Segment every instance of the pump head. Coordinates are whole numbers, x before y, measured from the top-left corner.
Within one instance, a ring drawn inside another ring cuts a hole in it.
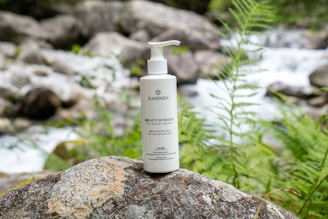
[[[147,62],[148,70],[148,74],[166,74],[168,73],[167,66],[167,60],[164,58],[163,53],[163,47],[171,45],[176,45],[177,47],[180,43],[180,41],[174,40],[169,40],[171,41],[155,42],[151,42],[147,43],[151,46],[151,56],[149,60]]]

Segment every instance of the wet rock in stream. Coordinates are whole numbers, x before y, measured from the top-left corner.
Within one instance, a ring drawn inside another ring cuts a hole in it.
[[[55,114],[58,108],[62,106],[62,103],[60,97],[54,92],[50,89],[45,87],[38,87],[30,90],[23,96],[22,100],[23,100],[20,107],[20,111],[21,115],[31,119],[40,120],[42,120],[47,119]]]

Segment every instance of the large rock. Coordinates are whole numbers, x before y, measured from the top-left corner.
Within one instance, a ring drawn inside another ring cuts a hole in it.
[[[0,42],[0,54],[1,54],[8,58],[15,58],[15,57],[17,54],[17,48],[15,44],[8,42]]]
[[[13,108],[13,104],[11,103],[7,100],[3,99],[0,96],[0,117],[4,117],[8,115],[8,112],[9,114],[11,110],[12,112],[11,108]]]
[[[116,32],[103,32],[95,35],[83,48],[83,49],[88,51],[89,52],[93,55],[108,56],[120,56],[123,51],[126,47],[137,47],[139,46],[144,47],[145,51],[147,46],[146,44],[142,44],[133,40],[131,40],[128,38]],[[132,57],[128,59],[137,59],[137,57]],[[129,55],[131,56],[131,54],[127,54]]]
[[[37,179],[43,178],[51,173],[50,171],[44,171],[44,172],[24,173],[12,174],[4,173],[0,172],[0,194],[2,194],[8,192],[8,191],[18,187],[19,187],[20,183],[21,185],[28,182],[34,181]]]
[[[196,83],[199,77],[198,68],[198,66],[195,60],[193,53],[191,51],[187,51],[182,53],[177,54],[170,52],[168,52],[166,56],[168,61],[168,71],[173,74],[176,75],[178,83],[181,84],[192,84]]]
[[[43,55],[41,50],[42,50],[40,45],[39,45],[37,41],[28,39],[30,40],[28,40],[24,41],[20,46],[20,52],[18,58],[19,59],[26,63],[33,64],[37,64],[42,65],[46,64],[46,60]]]
[[[324,31],[315,31],[317,32],[309,31],[305,32],[303,35],[305,39],[305,48],[308,49],[324,49],[328,47],[328,31],[322,30]]]
[[[258,218],[297,218],[288,212],[258,197],[244,193],[225,183],[208,179],[198,174],[182,169],[169,174],[148,174],[143,171],[142,162],[119,157],[105,157],[88,161],[61,172],[49,175],[42,179],[30,183],[18,189],[12,191],[0,198],[0,218],[111,218],[241,218],[255,218],[255,213],[259,211]]]
[[[118,56],[120,61],[125,67],[130,68],[139,63],[143,63],[138,67],[141,67],[143,71],[143,75],[146,74],[146,63],[150,56],[150,47],[148,44],[132,40],[116,32],[104,32],[96,34],[83,48],[83,49],[87,51],[93,55],[110,56],[114,55]],[[173,54],[170,49],[167,49],[165,53],[165,57],[168,61],[168,65],[169,73],[177,76],[179,84],[190,83],[195,83],[199,77],[198,70],[198,66],[191,51],[183,52],[184,53]]]
[[[293,86],[286,84],[282,82],[275,82],[271,84],[265,89],[267,89],[266,96],[270,96],[270,97],[274,96],[276,97],[277,96],[277,92],[284,95],[289,96],[290,96],[302,99],[308,99],[320,96],[321,94],[320,90],[318,88],[310,86],[311,87],[297,86]]]
[[[210,22],[203,17],[192,12],[188,11],[175,9],[162,4],[139,0],[137,0],[128,2],[122,10],[120,16],[120,24],[125,32],[132,34],[142,29],[146,30],[151,38],[157,37],[162,40],[170,38],[170,39],[174,38],[182,41],[182,44],[187,45],[191,50],[208,49],[217,49],[219,46],[219,40],[218,29]]]
[[[17,102],[20,98],[19,93],[17,92],[15,92],[8,87],[1,85],[0,86],[0,98],[2,98],[13,103]]]
[[[57,108],[61,107],[62,103],[62,102],[60,98],[55,92],[48,88],[44,87],[37,87],[30,89],[24,96],[21,104],[20,111],[21,115],[31,119],[41,120],[43,119],[47,119],[55,114],[57,110]]]
[[[75,14],[78,19],[82,24],[82,32],[85,37],[91,37],[100,32],[108,32],[117,31],[118,27],[119,14],[124,4],[118,1],[105,1],[91,0],[89,1],[84,1],[77,6]]]
[[[321,67],[320,67],[314,71],[314,72],[310,74],[309,78],[310,82],[311,85],[319,87],[328,87],[328,65],[326,65]]]
[[[52,46],[53,45],[55,48],[64,49],[71,49],[72,44],[79,44],[83,42],[82,39],[81,34],[82,36],[82,30],[80,22],[74,16],[70,15],[58,15],[58,16],[44,20],[41,22],[41,26],[45,29],[44,30],[52,34],[49,34],[48,40]]]
[[[200,77],[205,78],[218,79],[220,75],[231,62],[231,58],[215,51],[207,50],[200,50],[195,53],[195,59],[198,65],[199,65],[199,69]]]
[[[38,22],[32,18],[27,16],[18,15],[13,13],[4,11],[0,11],[0,40],[13,42],[18,43],[22,42],[23,41],[27,38],[32,38],[42,40],[46,39],[48,34],[46,33]]]

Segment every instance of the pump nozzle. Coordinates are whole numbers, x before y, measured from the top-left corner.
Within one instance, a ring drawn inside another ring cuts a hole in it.
[[[180,41],[174,40],[169,40],[171,41],[155,42],[151,42],[147,43],[151,46],[151,56],[147,63],[148,67],[148,74],[166,74],[167,72],[167,62],[163,55],[163,47],[171,45],[176,45],[177,47],[180,43]]]

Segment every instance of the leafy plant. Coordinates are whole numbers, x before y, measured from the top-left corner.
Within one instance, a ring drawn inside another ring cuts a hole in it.
[[[141,158],[141,122],[139,117],[134,121],[133,125],[125,130],[123,136],[119,136],[115,131],[112,122],[112,116],[101,101],[95,96],[95,109],[98,116],[92,119],[85,119],[79,122],[77,131],[81,139],[73,141],[62,142],[61,145],[58,145],[54,153],[50,154],[47,161],[46,166],[47,169],[56,170],[62,170],[81,162],[97,157],[114,155],[115,156],[124,156],[132,158]]]
[[[266,133],[271,134],[283,144],[283,150],[279,155],[279,159],[275,159],[279,162],[279,169],[284,173],[279,175],[279,181],[271,182],[277,186],[292,187],[296,196],[284,197],[273,197],[274,200],[278,199],[282,200],[286,203],[292,203],[292,206],[287,206],[295,211],[302,218],[324,218],[328,213],[328,194],[325,192],[328,188],[328,167],[327,163],[328,147],[328,135],[321,131],[321,123],[327,122],[327,118],[316,122],[306,114],[296,107],[292,105],[288,108],[280,105],[280,109],[282,116],[279,125],[268,122],[263,123]]]
[[[230,9],[231,14],[236,20],[237,25],[235,29],[231,29],[227,24],[223,24],[235,40],[231,44],[234,49],[226,49],[232,59],[230,67],[218,73],[224,88],[228,95],[227,99],[221,97],[222,93],[211,95],[218,100],[218,107],[221,113],[217,113],[217,120],[222,122],[214,124],[228,132],[227,136],[209,135],[207,130],[203,135],[201,130],[205,130],[204,121],[200,119],[188,108],[182,112],[185,117],[182,132],[186,135],[179,138],[186,141],[181,151],[183,166],[203,174],[209,177],[225,181],[233,184],[242,190],[255,194],[261,195],[275,203],[295,213],[301,218],[325,218],[328,213],[328,196],[326,192],[328,188],[328,167],[327,163],[328,151],[328,136],[322,125],[328,121],[328,115],[324,115],[316,122],[298,109],[293,106],[280,106],[282,117],[278,123],[265,121],[261,123],[256,118],[253,112],[246,109],[254,104],[242,100],[256,93],[256,87],[249,86],[244,79],[249,70],[242,66],[257,60],[242,60],[244,51],[243,46],[246,42],[243,36],[252,33],[259,27],[266,27],[273,17],[267,17],[269,8],[260,9],[259,3],[249,0],[247,1],[233,1],[234,9]],[[270,134],[283,145],[276,147],[267,144],[263,141],[263,137]],[[250,131],[242,129],[243,124],[250,124]],[[247,52],[257,52],[260,50],[246,51]],[[285,103],[287,100],[282,97]]]
[[[131,65],[130,70],[130,75],[133,76],[138,76],[138,77],[142,76],[143,73],[145,68],[145,61],[140,59],[139,58],[136,62]]]
[[[273,10],[276,11],[277,16],[276,23],[292,24],[290,25],[297,24],[303,26],[308,26],[316,29],[321,27],[325,24],[328,19],[328,17],[324,7],[321,6],[328,4],[326,0],[319,0],[315,1],[309,0],[268,0],[269,4],[271,5]],[[230,16],[225,13],[230,7],[234,7],[232,1],[228,0],[211,0],[209,4],[209,9],[215,16],[225,20],[228,24],[234,24],[235,21],[233,17]]]
[[[232,3],[236,9],[229,9],[230,12],[235,19],[237,24],[232,30],[227,23],[222,22],[228,34],[220,33],[226,39],[230,39],[231,47],[226,49],[231,59],[231,61],[227,67],[218,72],[218,78],[221,79],[218,83],[222,83],[223,87],[218,86],[220,93],[211,95],[218,101],[217,108],[218,109],[217,118],[220,122],[216,124],[221,130],[227,131],[227,136],[223,136],[217,135],[215,138],[219,143],[218,147],[229,147],[223,149],[228,152],[228,157],[230,164],[228,170],[232,174],[227,176],[228,182],[239,188],[243,180],[250,177],[245,167],[248,162],[246,154],[241,154],[243,150],[242,148],[250,145],[252,136],[255,136],[254,132],[256,129],[255,113],[248,108],[257,104],[250,102],[247,99],[257,94],[258,87],[254,85],[249,85],[246,81],[246,76],[253,71],[242,66],[256,62],[259,58],[251,59],[244,59],[246,53],[260,53],[263,49],[257,46],[244,48],[245,44],[253,44],[250,42],[246,42],[245,37],[247,34],[258,33],[257,28],[265,28],[269,27],[269,23],[273,21],[274,16],[267,0],[259,3],[253,0],[234,0]],[[222,95],[223,92],[227,95]]]
[[[81,47],[81,46],[77,44],[73,44],[71,48],[71,50],[74,54],[79,55],[90,57],[92,57],[92,55],[89,51],[85,50],[82,48]]]

